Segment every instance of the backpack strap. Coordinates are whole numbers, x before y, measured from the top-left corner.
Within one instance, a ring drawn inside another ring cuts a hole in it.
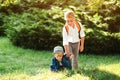
[[[78,33],[79,39],[81,38],[80,34],[81,28],[80,24],[77,22],[76,21],[76,25],[78,29]]]
[[[80,32],[81,28],[80,24],[77,22],[75,23],[78,30],[78,32]]]

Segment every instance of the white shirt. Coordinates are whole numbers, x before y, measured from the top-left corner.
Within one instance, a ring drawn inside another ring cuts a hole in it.
[[[69,29],[68,35],[67,33],[64,25],[63,30],[63,45],[68,45],[69,42],[74,43],[75,43],[80,41],[77,27],[76,26],[75,24],[74,28],[68,25]],[[81,28],[80,35],[82,37],[86,36],[85,35],[83,28],[81,23],[79,23]]]

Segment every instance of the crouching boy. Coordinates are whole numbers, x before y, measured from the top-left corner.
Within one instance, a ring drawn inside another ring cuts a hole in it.
[[[55,56],[52,58],[52,62],[50,66],[51,71],[59,71],[65,68],[71,70],[72,69],[71,64],[69,57],[68,57],[65,55],[64,54],[63,48],[61,46],[58,46],[54,47],[53,55]]]

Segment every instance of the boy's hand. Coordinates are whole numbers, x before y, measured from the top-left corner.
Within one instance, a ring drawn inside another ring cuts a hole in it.
[[[57,58],[58,61],[62,61],[62,59],[61,58]]]
[[[82,46],[80,46],[80,51],[81,53],[84,49],[84,47]]]
[[[81,44],[79,49],[81,53],[84,49],[84,37],[81,37]]]
[[[72,55],[69,53],[66,54],[68,58],[69,57]]]
[[[72,53],[71,56],[69,57],[70,61],[73,57]]]
[[[71,53],[68,51],[66,51],[66,56],[69,57],[71,56]]]

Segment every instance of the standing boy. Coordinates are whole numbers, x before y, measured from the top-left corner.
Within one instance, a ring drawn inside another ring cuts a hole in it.
[[[77,70],[78,68],[78,57],[79,49],[81,53],[82,52],[84,48],[84,38],[85,34],[82,27],[82,24],[75,19],[75,16],[73,11],[67,11],[64,16],[64,17],[66,21],[66,22],[63,28],[63,44],[65,51],[65,52],[69,58],[70,55],[72,55],[72,63],[71,61],[72,65],[72,70]]]

